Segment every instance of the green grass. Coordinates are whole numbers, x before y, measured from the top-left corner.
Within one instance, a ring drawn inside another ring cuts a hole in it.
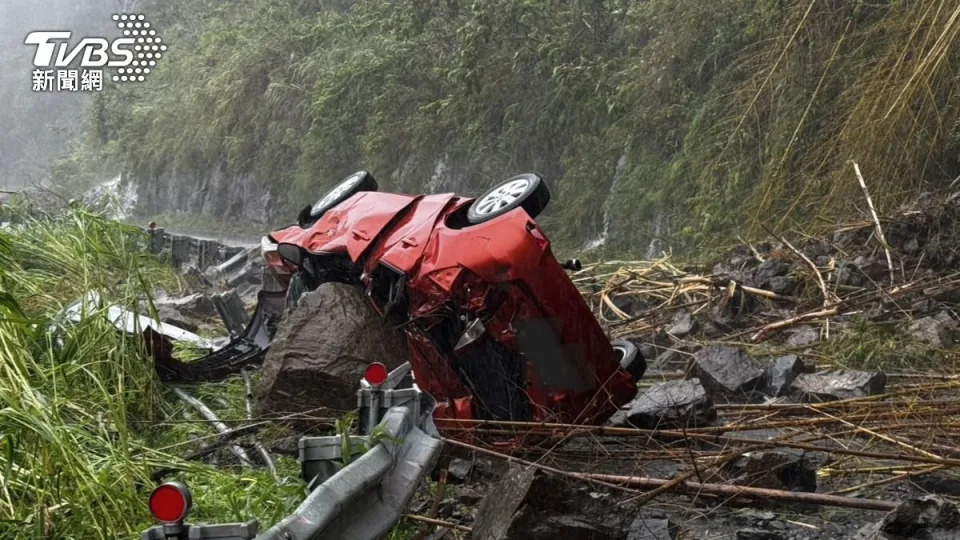
[[[171,270],[134,248],[145,240],[135,228],[113,222],[78,207],[60,216],[40,219],[21,218],[21,225],[0,232],[0,537],[101,538],[130,538],[152,523],[145,503],[152,485],[149,474],[158,467],[183,467],[184,472],[174,476],[186,480],[194,490],[196,519],[218,520],[259,518],[265,527],[295,507],[304,494],[297,480],[278,486],[266,472],[213,467],[181,461],[189,434],[208,438],[213,431],[201,422],[184,422],[183,406],[165,393],[139,339],[116,332],[102,308],[91,308],[79,324],[66,324],[59,316],[61,310],[88,291],[95,291],[106,301],[137,311],[144,308],[154,287],[178,288],[178,282]],[[234,383],[196,391],[225,417],[241,418],[243,392]],[[296,478],[296,461],[281,458],[280,466],[287,477]]]
[[[880,370],[888,372],[933,371],[947,370],[943,352],[915,340],[905,328],[910,324],[902,321],[880,322],[873,322],[862,320],[854,320],[850,327],[840,332],[835,331],[830,340],[820,342],[814,350],[817,355],[842,367],[857,369]]]

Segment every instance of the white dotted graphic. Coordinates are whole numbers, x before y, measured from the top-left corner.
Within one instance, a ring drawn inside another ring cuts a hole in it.
[[[161,52],[167,51],[167,45],[161,45],[162,40],[157,31],[147,19],[144,14],[117,13],[112,15],[112,20],[116,22],[118,28],[122,31],[122,35],[134,39],[134,58],[129,67],[117,69],[117,75],[112,76],[112,80],[116,82],[143,82],[145,79],[144,75],[148,75],[157,64],[156,60],[161,58]]]

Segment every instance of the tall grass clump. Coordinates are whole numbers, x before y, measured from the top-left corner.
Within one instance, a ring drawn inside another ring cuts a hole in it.
[[[17,226],[0,230],[0,538],[129,538],[152,523],[144,501],[153,485],[149,473],[159,467],[172,465],[186,470],[183,477],[204,490],[198,495],[199,514],[208,519],[257,516],[276,520],[297,501],[289,486],[280,496],[273,481],[264,473],[238,474],[180,461],[176,456],[184,454],[183,441],[170,441],[174,430],[161,423],[183,413],[181,405],[167,399],[138,337],[122,334],[111,324],[108,303],[136,313],[148,311],[149,297],[156,286],[176,287],[173,272],[140,249],[145,239],[140,231],[75,206],[58,217],[21,218]],[[100,303],[86,302],[82,319],[75,323],[64,318],[63,309],[91,292],[100,297]]]
[[[106,303],[112,303],[138,313],[153,286],[171,278],[169,272],[133,249],[140,236],[135,229],[109,221],[76,207],[58,218],[28,219],[12,229],[0,230],[0,443],[0,537],[114,537],[119,533],[132,531],[145,522],[140,491],[148,483],[147,466],[161,458],[143,445],[143,438],[130,430],[130,421],[157,419],[165,408],[151,364],[143,357],[140,341],[116,331],[103,307],[90,302],[80,323],[67,322],[60,314],[66,306],[92,290]]]

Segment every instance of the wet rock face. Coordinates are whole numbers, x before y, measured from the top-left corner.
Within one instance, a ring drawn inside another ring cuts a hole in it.
[[[799,399],[811,401],[828,401],[848,399],[880,394],[884,391],[887,376],[882,372],[869,372],[841,369],[800,375],[792,382],[791,393],[796,394]]]
[[[339,283],[324,283],[316,290],[302,295],[298,308],[288,313],[279,325],[275,338],[266,357],[256,391],[261,411],[286,414],[311,410],[323,407],[339,410],[350,410],[356,408],[356,392],[366,366],[377,360],[392,369],[407,361],[407,350],[401,335],[374,313],[360,289]]]
[[[699,350],[694,356],[696,367],[696,373],[704,387],[711,396],[738,397],[745,397],[758,388],[763,378],[763,372],[751,356],[743,349],[727,347],[710,347]]]
[[[656,385],[634,398],[626,412],[616,414],[610,421],[611,425],[631,426],[643,429],[694,427],[708,425],[714,421],[717,415],[713,403],[697,378],[686,380],[665,382]]]

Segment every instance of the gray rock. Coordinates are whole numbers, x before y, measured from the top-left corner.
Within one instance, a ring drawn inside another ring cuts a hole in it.
[[[181,298],[168,300],[162,300],[155,303],[158,308],[162,305],[171,308],[188,317],[203,319],[217,317],[218,313],[212,299],[204,294],[196,293]]]
[[[776,294],[787,296],[793,294],[796,289],[796,283],[794,279],[788,276],[775,276],[769,280],[769,289]]]
[[[447,467],[449,478],[456,483],[463,483],[468,479],[473,468],[473,463],[469,460],[458,458],[453,458]]]
[[[685,311],[681,311],[674,314],[670,327],[665,331],[669,334],[677,338],[681,339],[685,338],[697,330],[698,325],[696,319],[689,313]]]
[[[679,526],[668,518],[646,518],[642,516],[638,516],[631,524],[627,532],[626,540],[675,540],[679,531]]]
[[[785,342],[786,346],[791,347],[804,347],[812,345],[816,343],[820,340],[820,333],[816,328],[809,326],[801,326],[796,329]]]
[[[935,495],[928,495],[909,499],[902,503],[878,522],[869,524],[860,529],[855,536],[855,540],[897,540],[905,538],[923,538],[933,540],[938,539],[957,538],[956,528],[960,525],[960,515],[954,505]]]
[[[912,536],[921,530],[937,528],[955,528],[960,522],[960,514],[955,506],[937,495],[927,495],[906,500],[882,519],[881,528],[882,532],[905,536]]]
[[[801,399],[816,401],[828,401],[848,399],[880,394],[884,391],[887,376],[882,372],[871,372],[840,369],[799,375],[791,385],[791,393],[797,394]]]
[[[866,277],[855,264],[848,262],[838,262],[836,271],[837,273],[836,280],[839,285],[854,286],[863,286],[867,281]]]
[[[657,384],[636,397],[628,406],[628,411],[617,419],[611,419],[611,423],[623,425],[628,424],[641,429],[676,428],[708,425],[716,419],[716,411],[713,403],[698,379],[694,378],[689,380],[671,381]]]
[[[790,269],[790,265],[783,261],[775,258],[768,258],[757,267],[753,275],[752,281],[754,285],[760,288],[769,288],[773,278],[787,275]]]
[[[390,370],[407,361],[407,350],[398,332],[375,313],[359,288],[339,283],[324,283],[314,291],[302,295],[299,309],[287,313],[280,323],[274,340],[265,359],[256,391],[260,410],[284,414],[302,412],[324,407],[337,410],[350,410],[356,407],[356,391],[365,368],[374,361],[384,362]]]
[[[674,369],[679,369],[684,363],[683,357],[679,350],[673,348],[664,349],[652,362],[652,366],[659,370]]]
[[[951,330],[956,330],[960,324],[950,313],[951,312],[944,310],[940,310],[932,316],[937,320],[943,323]]]
[[[601,497],[595,497],[592,490],[578,483],[572,483],[563,479],[537,474],[535,470],[513,465],[502,479],[481,502],[470,538],[488,540],[554,540],[561,539],[588,540],[613,538],[620,539],[625,537],[624,529],[630,518],[624,509],[610,504]]]
[[[768,396],[777,397],[783,396],[789,394],[790,386],[797,376],[804,372],[804,363],[795,355],[787,355],[775,359],[765,366],[762,392]]]
[[[944,349],[953,346],[951,323],[937,318],[934,316],[928,316],[914,321],[909,327],[909,331],[915,340],[929,345],[936,348]]]
[[[816,465],[806,457],[805,452],[789,449],[774,449],[750,452],[728,463],[723,469],[728,481],[734,484],[755,487],[812,492],[816,491],[817,486],[816,475]]]
[[[657,347],[650,343],[644,342],[637,345],[640,353],[644,359],[649,359],[656,358],[657,354]]]
[[[752,357],[744,349],[725,347],[707,347],[695,353],[696,373],[708,393],[727,397],[748,395],[758,387],[763,377],[763,372]]]

